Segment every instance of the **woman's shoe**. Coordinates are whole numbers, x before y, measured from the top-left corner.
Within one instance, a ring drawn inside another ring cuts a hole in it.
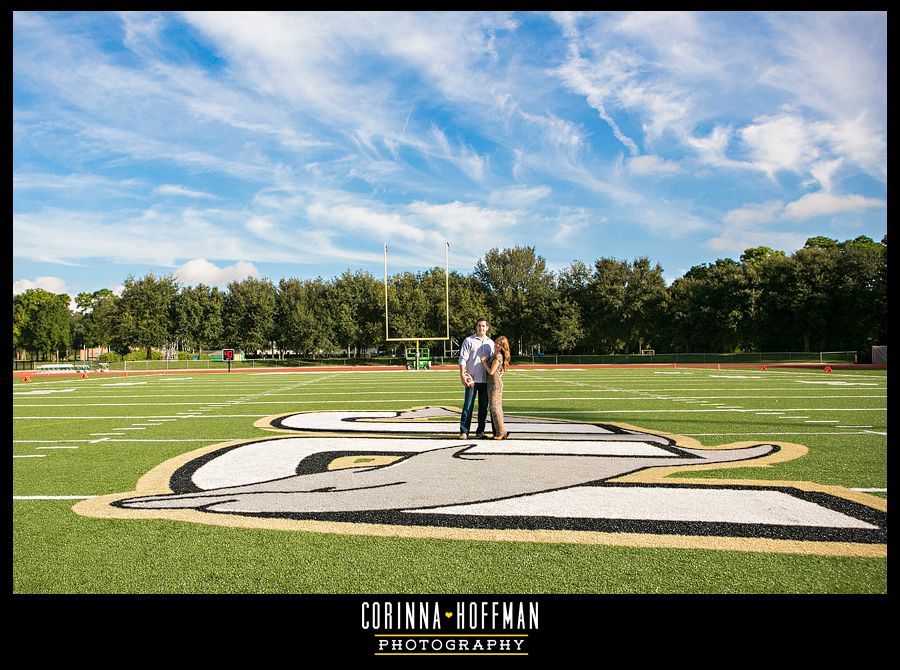
[[[511,433],[507,432],[502,435],[497,435],[493,436],[492,440],[504,440],[508,438],[510,434]]]

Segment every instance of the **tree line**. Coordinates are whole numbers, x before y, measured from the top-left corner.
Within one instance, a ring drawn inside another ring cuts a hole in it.
[[[494,248],[478,261],[471,275],[437,269],[394,274],[388,278],[389,337],[443,337],[447,331],[446,285],[449,281],[449,334],[460,341],[473,332],[473,324],[481,315],[489,318],[492,333],[506,335],[516,353],[600,354],[635,353],[648,349],[670,353],[723,353],[765,351],[847,351],[887,342],[887,237],[879,243],[864,236],[842,242],[816,236],[791,255],[762,246],[745,250],[738,261],[723,259],[695,266],[667,286],[662,267],[641,256],[630,261],[599,257],[591,266],[579,260],[554,273],[533,247]],[[365,355],[372,350],[389,351],[398,347],[386,341],[384,281],[364,271],[347,272],[330,279],[246,279],[229,283],[225,290],[203,285],[181,286],[173,276],[127,277],[120,296],[107,289],[79,294],[71,311],[68,296],[33,288],[13,297],[13,356],[25,354],[42,359],[84,347],[103,347],[122,355],[140,349],[149,359],[158,348],[191,352],[229,347],[252,355],[266,351],[282,356]]]

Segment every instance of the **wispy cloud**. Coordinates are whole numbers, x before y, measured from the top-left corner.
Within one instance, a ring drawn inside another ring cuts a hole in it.
[[[631,174],[644,176],[651,175],[663,176],[668,175],[673,175],[681,172],[681,167],[677,162],[660,158],[659,156],[651,155],[637,156],[631,158],[626,161],[626,168]]]
[[[457,267],[468,270],[489,248],[523,244],[551,250],[555,258],[647,255],[670,267],[688,267],[721,250],[764,237],[790,244],[814,229],[866,231],[879,239],[886,226],[886,17],[884,13],[626,12],[507,13],[503,12],[197,12],[59,13],[13,13],[13,254],[16,277],[71,276],[64,268],[79,265],[80,277],[142,269],[196,268],[200,277],[255,268],[258,272],[336,274],[352,265],[380,272],[381,244],[390,239],[396,263],[433,265],[434,250],[449,239]],[[71,245],[72,230],[88,243]]]
[[[166,195],[202,199],[219,199],[216,195],[209,193],[188,188],[180,185],[170,184],[162,184],[153,190],[160,195]]]

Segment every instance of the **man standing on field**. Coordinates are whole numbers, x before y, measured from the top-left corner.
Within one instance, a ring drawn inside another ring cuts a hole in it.
[[[478,399],[478,417],[476,437],[481,438],[486,438],[485,431],[488,409],[487,376],[481,357],[489,358],[493,353],[494,343],[487,335],[489,324],[485,318],[479,318],[476,323],[476,332],[464,340],[460,348],[459,357],[460,379],[465,388],[464,402],[461,415],[460,434],[460,439],[467,439],[469,435],[476,394]]]

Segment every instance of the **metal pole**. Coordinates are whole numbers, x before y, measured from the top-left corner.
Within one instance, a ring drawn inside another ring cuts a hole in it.
[[[445,278],[446,300],[446,336],[449,340],[450,336],[449,317],[450,306],[449,299],[449,241],[447,241],[445,251]]]
[[[384,284],[385,306],[385,327],[386,339],[389,339],[388,316],[388,288],[387,265],[387,245],[385,242],[384,247]]]

